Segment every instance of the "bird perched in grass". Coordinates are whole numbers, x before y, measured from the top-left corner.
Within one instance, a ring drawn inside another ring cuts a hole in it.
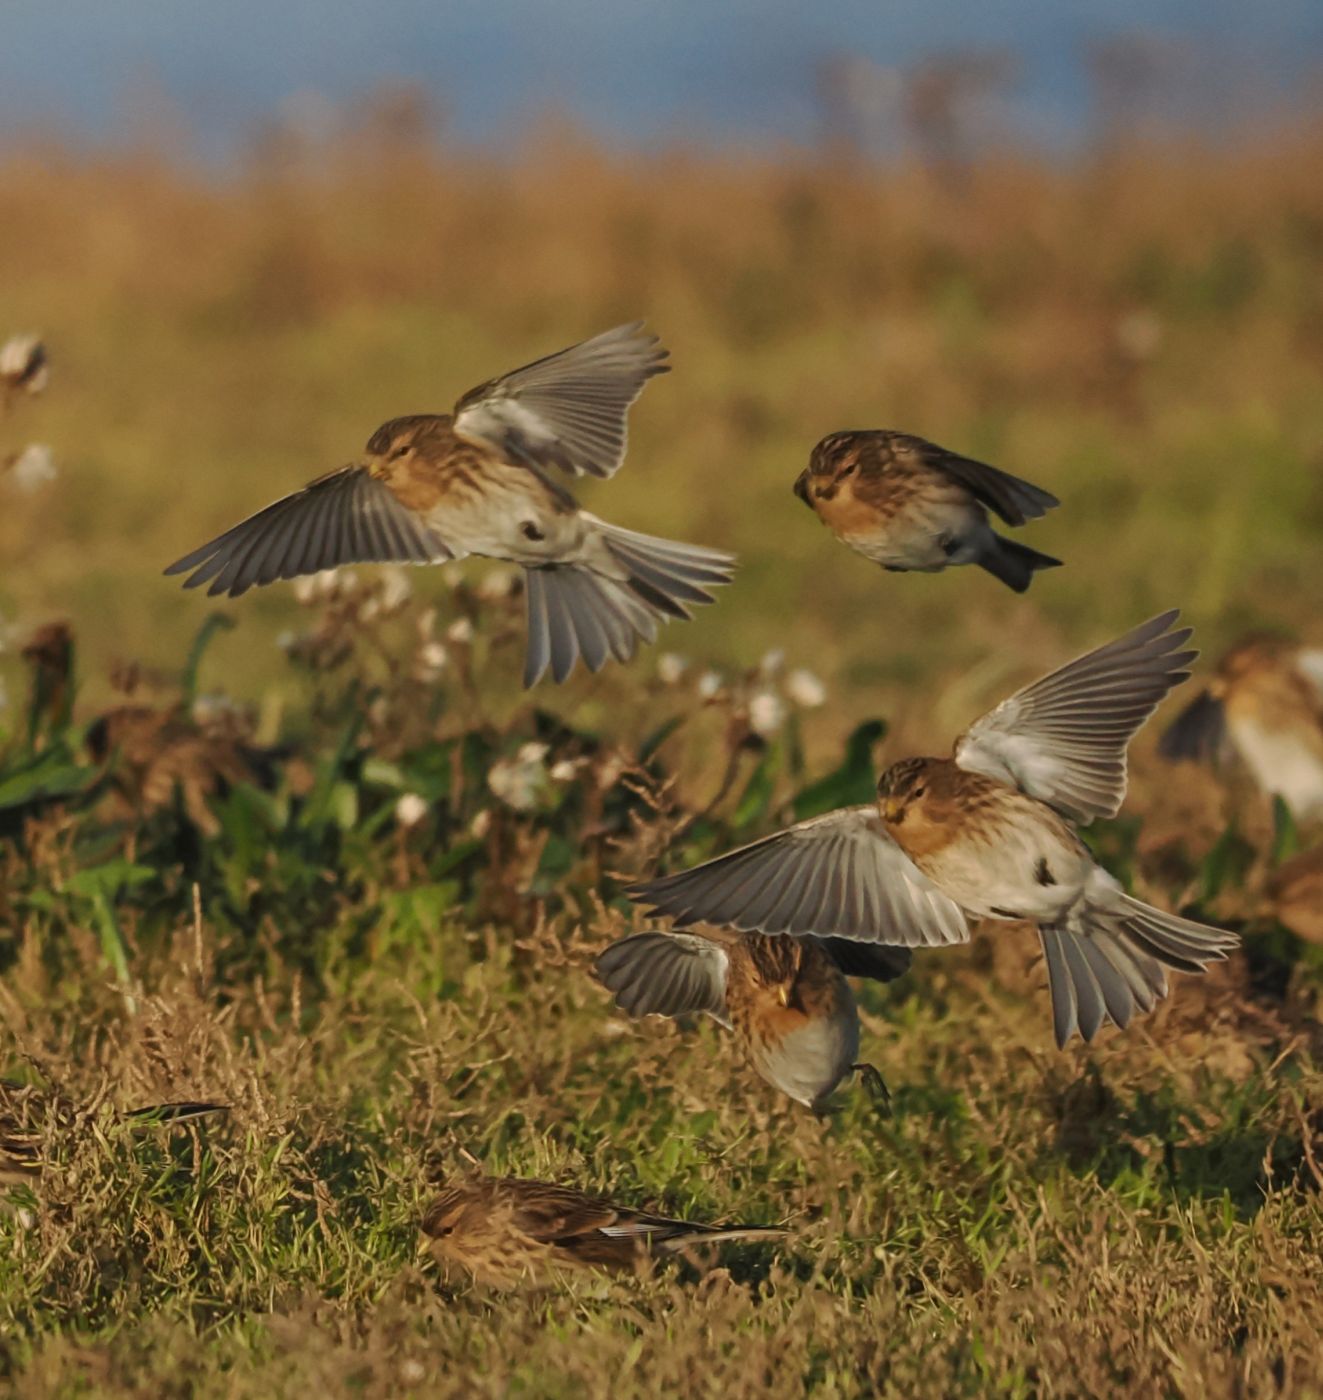
[[[445,1188],[427,1207],[421,1224],[431,1251],[442,1265],[457,1264],[480,1285],[502,1290],[546,1282],[559,1271],[598,1267],[614,1270],[633,1269],[649,1252],[675,1253],[689,1246],[749,1238],[768,1238],[784,1234],[780,1228],[744,1225],[715,1226],[670,1218],[624,1207],[574,1188],[544,1181],[515,1178],[478,1178]]]
[[[1165,758],[1215,763],[1231,754],[1238,758],[1265,792],[1280,796],[1297,819],[1323,818],[1323,649],[1309,649],[1274,637],[1252,636],[1240,642],[1224,655],[1210,683],[1191,701],[1165,732],[1158,748]]]
[[[568,678],[579,657],[595,672],[611,657],[623,662],[632,656],[639,640],[653,641],[659,622],[688,617],[691,606],[712,601],[710,588],[730,581],[734,560],[725,553],[624,530],[582,510],[548,469],[609,479],[626,455],[626,413],[650,378],[667,370],[667,352],[637,324],[622,326],[481,385],[460,397],[451,414],[417,414],[389,420],[371,436],[362,457],[274,503],[166,568],[166,574],[191,573],[185,585],[236,598],[251,587],[357,562],[437,564],[474,554],[509,561],[525,568],[528,629],[525,685],[533,685],[549,667],[557,682]]]
[[[46,1163],[46,1153],[53,1129],[58,1125],[72,1123],[78,1112],[74,1105],[35,1086],[0,1081],[0,1187],[29,1183],[39,1179]],[[176,1123],[204,1115],[224,1111],[228,1106],[212,1102],[186,1101],[149,1106],[123,1114],[125,1121],[141,1126]]]
[[[911,964],[911,950],[827,937],[779,938],[712,928],[700,934],[644,932],[615,941],[596,959],[595,972],[623,1010],[634,1016],[706,1013],[735,1033],[758,1074],[789,1097],[821,1114],[831,1092],[850,1074],[858,1071],[873,1090],[885,1096],[885,1086],[875,1067],[859,1062],[859,1017],[846,974],[887,982],[903,974]]]
[[[890,571],[938,572],[953,566],[976,563],[1018,593],[1026,591],[1036,570],[1059,566],[1061,561],[995,533],[989,523],[989,510],[1014,527],[1040,517],[1060,502],[1046,491],[988,465],[954,454],[917,436],[889,430],[835,432],[819,441],[793,489],[844,544]]]
[[[805,822],[705,864],[637,886],[630,894],[684,924],[700,921],[773,935],[828,936],[902,946],[945,946],[969,939],[968,917],[1037,923],[1048,969],[1056,1039],[1062,1047],[1077,1030],[1088,1042],[1108,1019],[1122,1027],[1167,995],[1166,967],[1196,973],[1238,943],[1236,935],[1157,910],[1133,898],[1095,861],[1074,827],[1116,813],[1125,797],[1128,742],[1171,688],[1188,677],[1190,629],[1172,630],[1177,612],[1163,614],[1023,689],[969,726],[948,758],[909,758],[893,764],[880,778],[876,804],[846,808]]]

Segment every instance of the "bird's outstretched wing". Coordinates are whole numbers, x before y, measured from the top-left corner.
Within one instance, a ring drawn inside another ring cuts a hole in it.
[[[1120,809],[1126,790],[1126,751],[1131,739],[1170,690],[1190,675],[1186,667],[1199,653],[1184,648],[1192,629],[1172,629],[1180,614],[1173,609],[1146,622],[1120,638],[1081,657],[1023,689],[974,722],[956,742],[952,756],[959,767],[1013,786],[1080,822],[1114,815]]]
[[[691,869],[631,887],[630,897],[673,917],[680,924],[704,922],[767,934],[835,936],[898,946],[940,946],[968,941],[969,929],[963,912],[927,879],[888,834],[874,807],[858,806],[816,817]]]
[[[706,938],[682,933],[643,932],[615,941],[599,955],[593,968],[597,977],[611,993],[622,1010],[637,1018],[651,1014],[674,1016],[704,1012],[729,1027],[726,1005],[726,987],[729,959],[724,947]]]
[[[354,563],[394,562],[416,564],[438,563],[464,556],[427,527],[363,466],[351,465],[330,473],[270,505],[164,569],[167,576],[193,571],[183,586],[190,589],[209,582],[208,596],[225,594],[236,598],[252,587]]]
[[[571,474],[609,478],[620,468],[627,447],[627,413],[649,378],[669,370],[666,351],[655,336],[641,332],[642,321],[611,330],[470,390],[455,404],[453,429],[460,437],[497,452],[508,461],[536,468],[556,466]]]

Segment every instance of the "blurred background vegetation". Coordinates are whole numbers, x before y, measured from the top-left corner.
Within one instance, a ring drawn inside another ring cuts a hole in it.
[[[162,565],[270,499],[355,456],[378,421],[413,410],[443,410],[480,379],[623,320],[645,316],[673,351],[675,370],[636,406],[627,468],[583,497],[622,524],[736,549],[743,565],[737,583],[691,625],[667,629],[662,646],[720,666],[749,666],[773,645],[815,668],[838,696],[942,733],[1006,680],[1175,603],[1214,650],[1252,624],[1310,631],[1323,572],[1323,126],[1307,125],[1234,150],[1118,139],[1070,162],[997,155],[879,165],[842,143],[782,160],[676,151],[615,157],[571,130],[549,130],[500,163],[435,141],[418,94],[388,92],[325,146],[273,128],[235,173],[209,178],[148,154],[90,158],[42,145],[0,156],[0,248],[7,325],[41,332],[51,351],[55,389],[0,429],[50,441],[59,479],[32,495],[4,493],[0,610],[20,628],[61,615],[74,623],[94,696],[114,660],[173,665],[206,608],[159,574]],[[811,445],[829,429],[876,425],[906,428],[1029,477],[1067,502],[1025,537],[1068,563],[1018,600],[969,573],[896,579],[838,547],[789,491]],[[214,647],[206,677],[249,699],[286,680],[275,638],[298,617],[289,587],[276,586],[229,608],[243,626]],[[582,680],[550,703],[592,709],[594,684]],[[514,676],[512,657],[484,687]],[[445,597],[435,574],[416,585]]]

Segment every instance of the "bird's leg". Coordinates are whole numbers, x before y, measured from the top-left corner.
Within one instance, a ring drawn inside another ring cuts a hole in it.
[[[860,1076],[866,1090],[880,1113],[889,1117],[891,1109],[891,1097],[890,1092],[880,1072],[872,1064],[860,1062],[851,1066],[852,1070]]]

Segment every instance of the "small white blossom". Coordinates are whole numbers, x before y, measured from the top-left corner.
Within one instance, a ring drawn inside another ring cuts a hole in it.
[[[207,693],[196,696],[191,709],[191,715],[195,723],[202,725],[234,717],[242,717],[243,711],[230,697],[221,693]]]
[[[401,1381],[407,1386],[416,1386],[420,1384],[426,1379],[427,1371],[423,1364],[415,1359],[407,1359],[400,1364],[399,1372]]]
[[[780,674],[784,667],[785,653],[783,649],[776,648],[766,652],[759,664],[759,673],[764,679],[771,680]]]
[[[615,786],[625,771],[627,766],[626,760],[618,753],[614,753],[598,765],[595,776],[598,787],[601,791],[606,791]]]
[[[10,464],[9,475],[17,486],[25,492],[34,492],[54,479],[57,475],[52,450],[48,445],[35,443],[27,446]]]
[[[380,594],[381,605],[389,614],[397,611],[410,601],[412,594],[412,585],[405,568],[397,566],[390,566],[382,571]]]
[[[409,829],[421,823],[428,814],[429,807],[425,799],[418,794],[410,792],[400,796],[395,805],[395,817],[400,826]]]
[[[797,668],[789,673],[785,681],[785,692],[794,704],[807,709],[816,708],[824,704],[827,698],[827,691],[822,681],[812,672],[803,668]]]
[[[462,646],[470,644],[474,637],[474,627],[468,618],[459,618],[447,628],[446,636],[452,643]]]
[[[719,694],[723,686],[723,679],[719,672],[709,670],[700,677],[697,684],[697,692],[701,699],[708,700],[712,699]]]
[[[513,759],[500,760],[491,766],[488,776],[488,786],[495,796],[517,811],[530,811],[536,807],[543,792],[548,775],[545,766],[545,759],[549,750],[547,744],[531,742],[522,745]]]
[[[492,822],[492,813],[490,809],[483,808],[477,813],[470,823],[469,830],[472,837],[478,841],[484,839],[490,830]]]
[[[657,673],[660,680],[667,685],[677,685],[688,668],[689,663],[687,659],[677,654],[668,652],[661,655],[657,662]]]
[[[587,760],[583,758],[576,759],[562,759],[555,763],[549,770],[549,776],[554,781],[563,783],[573,781],[581,768],[585,766]]]
[[[333,596],[342,583],[339,569],[330,569],[296,578],[292,585],[295,598],[301,604],[308,606]]]
[[[369,594],[359,605],[357,611],[358,620],[366,625],[372,622],[382,613],[382,607],[379,597]]]
[[[478,596],[488,602],[497,602],[508,598],[516,591],[519,581],[519,575],[517,570],[506,568],[496,568],[484,575],[477,585]]]
[[[438,641],[427,641],[419,648],[416,657],[414,672],[415,678],[421,681],[431,681],[437,679],[449,664],[449,657],[445,647]]]
[[[49,375],[47,356],[41,341],[34,335],[14,335],[0,346],[0,381],[10,388],[22,389],[31,394],[41,393],[47,386]]]
[[[786,707],[781,698],[773,691],[764,690],[755,694],[749,702],[748,715],[751,728],[760,736],[766,738],[770,737],[780,730],[786,718]]]

